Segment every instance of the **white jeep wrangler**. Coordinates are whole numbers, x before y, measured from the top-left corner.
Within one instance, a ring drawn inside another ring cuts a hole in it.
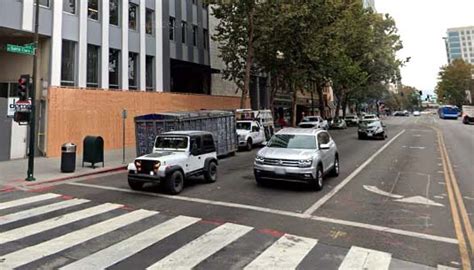
[[[131,189],[138,190],[142,188],[145,183],[158,183],[163,186],[168,193],[173,194],[177,194],[181,192],[183,188],[185,178],[192,176],[199,176],[203,175],[207,182],[215,182],[217,179],[217,167],[218,163],[213,135],[209,132],[199,131],[175,131],[160,134],[156,137],[154,146],[153,153],[136,158],[133,163],[128,164],[128,182]]]

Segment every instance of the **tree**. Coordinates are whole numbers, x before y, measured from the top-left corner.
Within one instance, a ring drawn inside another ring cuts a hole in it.
[[[438,100],[445,104],[456,105],[460,107],[466,102],[466,90],[470,90],[471,81],[472,77],[471,73],[474,68],[474,66],[460,59],[455,59],[451,64],[441,67],[439,74],[439,79],[435,91],[438,97]]]

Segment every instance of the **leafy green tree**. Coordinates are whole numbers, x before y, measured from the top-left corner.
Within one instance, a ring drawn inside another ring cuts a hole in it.
[[[472,81],[471,73],[474,68],[474,66],[460,59],[456,59],[450,64],[446,66],[441,67],[439,74],[439,80],[435,91],[438,97],[438,99],[441,103],[446,104],[461,106],[466,103],[466,90],[470,89]]]

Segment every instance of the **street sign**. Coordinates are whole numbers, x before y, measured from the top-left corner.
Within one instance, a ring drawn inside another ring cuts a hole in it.
[[[35,48],[31,44],[27,44],[27,46],[22,46],[11,44],[7,44],[6,48],[7,52],[18,53],[16,54],[34,55],[35,53]]]
[[[24,101],[18,100],[15,105],[15,111],[18,112],[27,112],[31,111],[31,100],[28,100]]]
[[[14,116],[16,109],[16,102],[20,99],[16,97],[11,97],[9,98],[8,99],[8,104],[7,113],[7,117],[14,117]]]

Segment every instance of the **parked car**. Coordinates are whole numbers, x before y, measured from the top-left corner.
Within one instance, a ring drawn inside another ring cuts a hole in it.
[[[346,121],[344,119],[338,118],[340,119],[336,119],[332,121],[330,125],[330,129],[346,129],[347,127]]]
[[[409,112],[407,111],[395,111],[393,114],[393,116],[402,116],[404,117],[409,116]]]
[[[336,144],[327,131],[320,129],[310,129],[286,128],[275,134],[264,148],[259,151],[255,159],[254,166],[254,173],[256,182],[261,184],[268,180],[277,180],[308,183],[312,189],[319,190],[323,189],[323,177],[329,174],[337,177],[340,171],[338,150]]]
[[[414,111],[413,114],[413,116],[420,116],[421,115],[420,111]]]
[[[215,182],[217,179],[217,169],[218,163],[214,139],[212,133],[201,131],[177,131],[162,133],[156,137],[154,147],[152,153],[136,158],[133,163],[130,163],[127,168],[128,172],[128,183],[131,189],[138,190],[142,188],[145,183],[154,183],[161,184],[169,194],[177,194],[181,192],[184,186],[185,179],[191,176],[203,176],[207,182]]]
[[[348,127],[349,126],[357,126],[359,122],[359,118],[355,115],[346,115],[344,119]]]
[[[387,137],[387,133],[385,124],[384,124],[379,120],[364,120],[366,121],[361,121],[358,128],[358,139],[373,138],[379,138],[385,140]]]
[[[321,128],[327,130],[329,129],[329,125],[327,120],[322,119],[322,117],[318,116],[305,116],[300,123],[301,124],[313,124],[317,127],[315,128]]]
[[[264,130],[261,125],[258,121],[236,121],[236,129],[238,137],[238,144],[240,148],[244,148],[249,151],[251,151],[254,145],[260,145],[266,142],[265,134]]]
[[[469,106],[465,105],[463,106],[462,107],[462,122],[465,124],[474,124],[474,106]]]

